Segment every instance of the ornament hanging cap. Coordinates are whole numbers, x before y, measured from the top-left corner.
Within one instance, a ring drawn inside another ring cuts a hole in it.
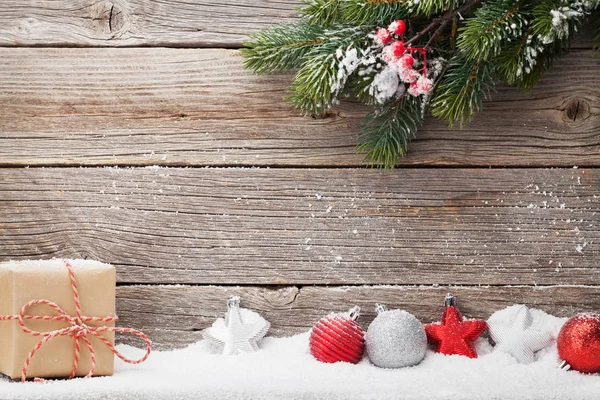
[[[446,307],[451,306],[456,306],[456,302],[455,298],[452,294],[448,293],[445,299],[445,305]]]
[[[377,303],[375,306],[375,310],[378,315],[384,312],[388,311],[388,307],[387,306],[383,304]]]
[[[354,321],[356,321],[358,318],[360,314],[360,307],[358,306],[353,306],[348,312],[348,318]]]
[[[232,295],[228,300],[228,308],[239,308],[240,303],[241,299],[240,296],[236,295]]]
[[[570,363],[569,365],[567,362],[568,361],[562,360],[561,361],[557,368],[561,370],[567,371],[571,369]]]

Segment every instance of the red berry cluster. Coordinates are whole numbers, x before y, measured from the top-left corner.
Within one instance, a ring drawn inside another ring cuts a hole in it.
[[[390,24],[388,28],[379,28],[375,34],[375,39],[376,43],[383,47],[382,53],[384,61],[397,67],[402,81],[410,84],[409,93],[415,96],[422,94],[427,94],[431,89],[433,85],[430,79],[427,78],[427,50],[423,48],[406,46],[404,35],[406,31],[406,23],[402,20],[396,20]],[[419,54],[423,61],[423,66],[419,70],[414,69],[415,55]]]

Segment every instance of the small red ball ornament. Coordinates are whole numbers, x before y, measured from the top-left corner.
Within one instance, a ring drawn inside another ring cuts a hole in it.
[[[406,23],[402,20],[396,20],[390,24],[389,29],[391,32],[397,35],[402,35],[405,33],[406,29]]]
[[[477,358],[477,353],[473,343],[487,328],[487,322],[480,320],[463,320],[463,317],[455,304],[455,298],[449,293],[446,298],[446,305],[441,322],[429,324],[425,326],[425,331],[429,342],[435,345],[435,351],[444,354],[449,355],[456,354],[466,356],[470,358]]]
[[[564,324],[559,333],[557,340],[557,345],[559,357],[563,360],[563,364],[567,364],[569,368],[586,373],[596,373],[600,372],[600,315],[596,314],[580,314],[571,318]]]
[[[392,54],[396,57],[401,57],[405,51],[405,47],[404,42],[400,41],[396,41],[390,45],[392,52]]]
[[[359,316],[360,308],[356,306],[345,314],[331,314],[323,318],[316,323],[311,332],[309,341],[310,351],[313,356],[319,361],[327,363],[333,363],[342,361],[356,364],[361,360],[364,349],[364,332],[356,320]]]

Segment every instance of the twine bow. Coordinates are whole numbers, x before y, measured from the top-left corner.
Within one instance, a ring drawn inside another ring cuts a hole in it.
[[[132,364],[138,364],[144,362],[148,357],[151,351],[151,341],[144,333],[138,330],[127,328],[104,326],[90,326],[86,323],[93,322],[109,323],[117,321],[119,317],[90,317],[82,315],[77,282],[71,264],[65,260],[64,262],[69,274],[76,312],[75,316],[68,315],[62,308],[52,301],[44,299],[35,299],[28,302],[22,307],[18,315],[0,315],[0,320],[16,320],[24,332],[36,336],[42,336],[41,340],[32,348],[23,365],[21,379],[23,383],[26,379],[28,366],[36,352],[45,344],[57,337],[66,336],[72,337],[75,342],[75,349],[72,372],[68,379],[75,377],[80,358],[80,341],[84,343],[88,348],[91,358],[91,367],[89,372],[85,377],[91,377],[94,373],[96,365],[96,358],[95,351],[88,337],[89,335],[97,337],[111,350],[113,354],[125,362]],[[115,332],[132,334],[141,338],[146,344],[146,353],[139,359],[135,360],[124,357],[101,332]],[[65,321],[70,325],[64,328],[48,332],[40,332],[29,329],[25,324],[25,320]],[[47,305],[56,311],[59,315],[25,315],[29,308],[39,304]],[[44,381],[39,378],[35,378],[35,381]]]

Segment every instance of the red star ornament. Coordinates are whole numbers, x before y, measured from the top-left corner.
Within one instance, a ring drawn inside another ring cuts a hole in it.
[[[448,355],[456,354],[466,356],[470,358],[477,358],[477,353],[473,343],[487,328],[487,323],[482,320],[464,320],[459,310],[456,306],[454,297],[450,294],[446,297],[446,305],[441,322],[432,323],[425,326],[426,335],[429,343],[434,344],[436,352]]]

